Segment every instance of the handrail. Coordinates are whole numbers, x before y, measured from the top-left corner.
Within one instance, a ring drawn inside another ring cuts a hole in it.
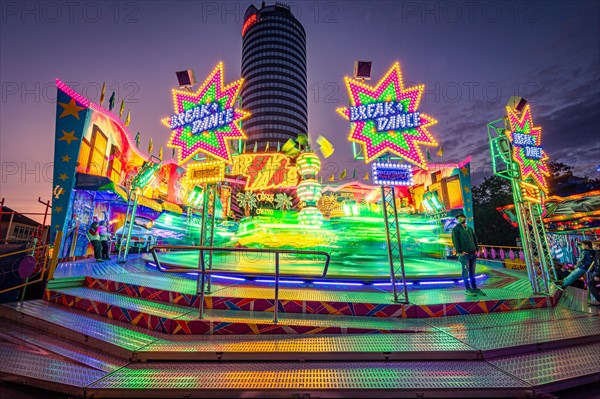
[[[199,319],[203,319],[204,313],[205,281],[207,275],[209,276],[214,273],[212,269],[206,270],[204,258],[204,251],[215,252],[238,252],[261,253],[271,253],[275,254],[275,287],[274,310],[274,317],[273,321],[276,325],[278,321],[279,287],[280,267],[279,263],[280,254],[287,254],[312,255],[325,256],[325,263],[322,275],[318,277],[322,278],[326,276],[330,262],[330,254],[323,251],[293,250],[276,250],[266,249],[244,248],[209,247],[205,246],[179,246],[164,245],[152,247],[151,252],[157,268],[160,272],[171,273],[196,273],[198,278],[197,283],[200,288],[199,315]],[[161,265],[155,250],[167,250],[165,249],[188,250],[195,250],[200,251],[198,269],[194,270],[185,268],[165,267]],[[246,275],[257,276],[272,275],[272,273],[266,273],[245,273]],[[299,277],[306,277],[306,274],[286,274],[286,276]],[[216,270],[222,275],[225,272]]]

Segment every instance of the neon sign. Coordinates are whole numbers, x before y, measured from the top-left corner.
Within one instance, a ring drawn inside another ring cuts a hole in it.
[[[200,152],[220,160],[226,163],[231,163],[231,155],[228,140],[247,138],[239,126],[239,122],[246,118],[251,114],[233,107],[244,79],[241,79],[224,87],[224,71],[223,64],[219,63],[200,87],[196,93],[176,89],[172,89],[175,114],[162,120],[163,124],[170,128],[173,132],[167,146],[178,150],[178,159],[180,164],[184,163]]]
[[[372,169],[373,183],[379,185],[387,185],[410,186],[414,185],[412,166],[405,164],[377,163],[372,163]]]
[[[170,124],[169,128],[174,129],[190,126],[192,135],[201,133],[205,131],[225,126],[232,122],[233,122],[234,111],[230,108],[219,112],[220,104],[215,102],[207,105],[204,104],[171,116]]]
[[[435,119],[418,111],[420,100],[424,89],[424,85],[404,89],[399,62],[395,63],[381,80],[373,88],[359,81],[348,78],[344,79],[349,93],[351,106],[347,108],[337,108],[338,113],[351,122],[351,132],[348,140],[362,145],[366,164],[380,156],[390,152],[423,169],[427,169],[426,161],[418,145],[437,146],[437,143],[428,131],[429,127],[437,123]]]
[[[530,106],[527,104],[521,113],[512,109],[511,107],[507,107],[507,115],[510,126],[510,131],[507,130],[505,133],[513,145],[513,159],[519,166],[522,181],[526,181],[529,177],[543,192],[547,193],[548,189],[545,177],[550,175],[548,168],[545,162],[548,158],[541,146],[541,127],[534,127]],[[533,202],[537,202],[537,195],[529,190],[530,195],[528,195]]]
[[[187,183],[194,184],[198,184],[210,182],[218,182],[224,180],[224,162],[201,162],[188,165],[187,167],[186,178]]]
[[[249,191],[266,190],[274,188],[297,186],[298,180],[298,175],[296,167],[292,166],[289,157],[283,154],[246,154],[234,157],[232,166],[227,175],[246,177],[245,191]]]

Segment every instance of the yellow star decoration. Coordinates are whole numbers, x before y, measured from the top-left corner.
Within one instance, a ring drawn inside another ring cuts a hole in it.
[[[65,173],[63,173],[59,175],[59,179],[63,181],[67,180],[68,178],[67,174]]]
[[[63,130],[62,129],[63,136],[57,140],[62,141],[67,141],[67,145],[70,145],[73,140],[77,140],[79,139],[74,136],[75,131],[67,132]],[[64,162],[64,157],[63,160]]]
[[[469,193],[470,192],[470,188],[467,186],[463,186],[463,188],[465,192],[465,193]]]
[[[70,162],[70,158],[71,159],[68,155],[64,155],[63,157],[62,155],[62,162],[68,162],[66,163]]]
[[[57,213],[61,213],[62,211],[62,207],[58,206],[58,208],[57,206],[55,210],[56,212]]]
[[[75,118],[79,120],[79,113],[80,111],[85,109],[85,107],[78,107],[74,99],[71,99],[69,103],[64,103],[58,102],[58,103],[63,109],[63,111],[59,117],[59,119],[67,116],[70,115],[74,116]]]
[[[468,172],[468,168],[466,166],[462,166],[464,167],[460,168],[460,172],[464,175],[466,176]]]

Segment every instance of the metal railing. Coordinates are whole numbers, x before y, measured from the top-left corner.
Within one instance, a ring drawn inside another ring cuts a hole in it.
[[[26,287],[43,281],[46,274],[49,258],[47,255],[50,245],[45,245],[43,246],[33,247],[0,255],[0,259],[21,254],[27,254],[36,258],[36,267],[31,276],[24,278],[25,282],[22,284],[14,286],[1,290],[0,291],[0,295],[17,289],[23,289],[20,296],[20,302],[23,302],[25,295]],[[41,259],[42,266],[39,268],[37,267],[38,259]],[[39,276],[33,280],[29,279],[37,274]]]
[[[257,249],[251,248],[230,248],[198,246],[172,246],[166,245],[153,247],[151,252],[157,268],[160,272],[171,273],[197,273],[197,294],[200,293],[199,310],[199,319],[204,318],[204,305],[206,276],[210,279],[214,271],[212,267],[206,270],[204,252],[207,251],[212,254],[214,252],[235,252],[275,254],[275,273],[262,272],[260,273],[243,273],[247,276],[275,276],[274,316],[273,323],[277,324],[278,320],[279,289],[280,267],[280,254],[308,255],[325,256],[325,262],[323,272],[318,278],[323,278],[326,276],[330,262],[330,254],[326,252],[322,251],[284,250]],[[156,252],[158,250],[194,250],[199,251],[199,257],[197,269],[171,267],[161,265]],[[233,272],[221,270],[215,271],[220,275],[241,274],[238,272]],[[286,277],[309,277],[309,275],[303,274],[286,274]]]
[[[501,262],[505,265],[508,263],[517,264],[525,264],[525,256],[522,247],[505,246],[489,245],[479,245],[479,258],[486,260]]]

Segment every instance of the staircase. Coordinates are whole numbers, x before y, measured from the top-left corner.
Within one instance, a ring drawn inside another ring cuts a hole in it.
[[[272,291],[269,287],[248,289],[215,285],[213,296],[207,297],[205,317],[199,321],[194,280],[170,280],[164,276],[125,274],[60,280],[49,286],[44,299],[0,305],[0,374],[3,380],[49,389],[80,397],[331,397],[441,397],[534,397],[559,389],[599,381],[600,317],[596,309],[588,307],[580,290],[569,288],[557,304],[559,297],[543,299],[515,298],[514,311],[505,311],[491,287],[489,297],[459,305],[462,310],[486,309],[487,313],[450,316],[458,307],[448,303],[443,311],[432,305],[429,314],[419,305],[391,304],[380,299],[386,293],[364,292],[354,299],[350,292],[303,292],[308,300],[285,299],[295,290],[283,291],[278,324],[273,324]]]

